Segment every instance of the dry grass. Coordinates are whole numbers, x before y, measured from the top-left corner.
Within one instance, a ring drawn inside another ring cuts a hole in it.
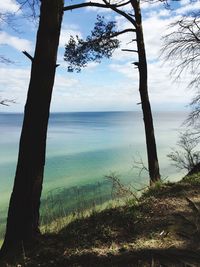
[[[116,207],[112,207],[102,210],[94,210],[87,213],[82,218],[75,216],[63,218],[62,222],[53,222],[49,227],[49,231],[41,237],[40,243],[27,252],[26,250],[26,258],[21,259],[17,262],[23,266],[34,267],[38,266],[43,267],[88,266],[107,266],[111,267],[118,266],[135,266],[139,267],[152,266],[166,266],[170,267],[175,266],[200,266],[200,238],[199,234],[200,224],[199,215],[197,211],[200,204],[200,186],[195,177],[195,184],[187,181],[176,183],[170,183],[158,186],[145,193],[141,198],[138,203],[134,201],[122,206]],[[187,199],[191,200],[191,204]],[[7,265],[0,265],[2,267]]]

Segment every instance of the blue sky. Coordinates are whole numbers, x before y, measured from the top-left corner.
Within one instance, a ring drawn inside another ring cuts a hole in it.
[[[103,60],[101,64],[92,63],[80,73],[67,73],[67,65],[63,60],[64,46],[71,35],[78,35],[85,37],[91,30],[96,18],[97,14],[103,15],[107,19],[117,20],[117,28],[121,30],[129,26],[127,21],[111,11],[94,8],[85,8],[74,11],[65,12],[60,40],[58,56],[58,62],[60,65],[57,70],[51,108],[52,111],[90,111],[125,110],[140,110],[141,107],[136,104],[140,102],[138,90],[138,73],[131,63],[137,60],[137,56],[132,53],[122,52],[121,48],[134,48],[134,43],[128,44],[130,40],[134,38],[134,34],[127,34],[119,37],[122,44],[120,49],[116,50],[112,59],[107,60]],[[188,90],[186,86],[190,78],[190,73],[184,75],[180,81],[175,83],[169,74],[171,69],[170,63],[164,65],[162,60],[159,56],[162,42],[161,37],[168,31],[167,27],[169,23],[188,11],[195,10],[200,8],[200,0],[189,5],[189,0],[182,0],[178,6],[172,11],[165,9],[162,4],[158,3],[153,5],[146,3],[141,4],[143,15],[143,24],[149,71],[149,91],[152,109],[165,111],[185,109],[194,92],[192,90]],[[35,39],[37,31],[37,25],[30,19],[22,19],[22,17],[28,10],[21,10],[16,13],[14,23],[17,25],[15,30],[3,23],[1,26],[0,37],[0,53],[16,62],[8,65],[0,64],[0,96],[3,98],[10,98],[15,99],[16,103],[6,107],[0,106],[0,112],[23,112],[29,80],[30,70],[31,65],[29,60],[22,54],[21,50],[27,50],[32,56],[34,53]],[[0,2],[0,12],[15,12],[20,8],[16,0],[5,0]],[[82,2],[82,1],[64,1],[70,4]],[[94,2],[101,2],[101,0],[97,0]]]

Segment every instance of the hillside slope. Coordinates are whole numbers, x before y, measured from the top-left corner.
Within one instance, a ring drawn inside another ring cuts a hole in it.
[[[200,266],[200,176],[196,174],[189,177],[185,177],[181,182],[158,185],[156,187],[145,192],[138,202],[131,200],[123,206],[106,209],[100,212],[94,212],[88,217],[76,219],[62,229],[57,233],[47,234],[43,235],[38,243],[29,250],[25,249],[21,258],[12,263],[6,264],[4,261],[0,266],[30,266],[34,267],[38,266],[45,267],[56,266],[60,267],[71,266],[110,266],[188,266]]]

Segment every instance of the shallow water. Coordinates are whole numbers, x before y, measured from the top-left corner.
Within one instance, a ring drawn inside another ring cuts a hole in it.
[[[124,182],[133,181],[136,185],[140,186],[147,181],[138,176],[138,170],[133,168],[134,160],[140,157],[146,162],[146,156],[144,130],[142,117],[140,113],[136,112],[78,112],[76,113],[57,113],[51,114],[49,125],[47,143],[47,157],[45,170],[44,193],[51,189],[59,187],[64,187],[79,186],[104,180],[104,176],[113,172],[117,173]],[[22,121],[22,114],[4,114],[0,113],[0,130],[1,134],[0,145],[0,195],[0,208],[7,206],[10,193],[12,189],[18,150],[18,145]],[[169,162],[166,156],[170,151],[170,147],[175,146],[180,128],[181,124],[185,118],[185,113],[158,113],[154,114],[155,129],[162,176],[176,179],[182,175],[172,167],[169,167]]]

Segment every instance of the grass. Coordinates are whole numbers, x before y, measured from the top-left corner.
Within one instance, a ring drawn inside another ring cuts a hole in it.
[[[61,229],[67,224],[77,219],[89,217],[89,216],[107,209],[115,207],[119,207],[125,203],[128,205],[134,205],[136,202],[136,198],[132,198],[133,192],[130,195],[130,189],[127,189],[125,185],[120,184],[117,186],[113,186],[111,178],[103,182],[99,182],[95,184],[89,184],[79,187],[74,187],[54,190],[48,193],[45,198],[42,199],[41,210],[40,209],[41,217],[41,227],[42,233],[57,232]]]
[[[58,232],[62,227],[73,220],[77,217],[83,217],[89,213],[96,209],[100,210],[101,205],[105,209],[105,205],[109,205],[112,201],[113,197],[111,194],[111,188],[112,186],[110,181],[104,181],[91,184],[87,184],[83,186],[76,186],[68,188],[57,188],[48,192],[48,193],[43,196],[41,203],[40,212],[41,216],[40,223],[42,227],[42,232],[54,231]],[[4,239],[3,238],[5,231],[6,223],[7,209],[1,213],[0,224],[0,239]]]
[[[43,235],[38,243],[29,250],[25,249],[25,257],[20,258],[17,262],[20,266],[34,267],[39,266],[44,267],[69,266],[100,266],[104,267],[109,266],[115,267],[122,266],[142,266],[140,267],[151,266],[199,266],[200,258],[200,242],[199,231],[200,227],[199,222],[200,189],[199,176],[195,176],[195,178],[185,178],[177,183],[161,183],[143,193],[139,201],[124,198],[120,201],[108,201],[101,205],[92,206],[91,208],[86,208],[82,213],[77,211],[66,216],[60,217],[42,226]],[[7,266],[18,266],[14,263]],[[6,266],[2,263],[1,267]]]
[[[194,174],[189,176],[188,175],[183,178],[182,181],[183,182],[188,183],[195,186],[200,186],[200,174],[198,173]]]
[[[50,191],[42,200],[40,212],[41,214],[41,224],[44,225],[51,223],[59,218],[66,217],[71,214],[78,214],[81,216],[86,210],[90,210],[94,208],[98,205],[102,205],[103,203],[108,201],[112,199],[111,192],[111,183],[107,181],[105,182],[100,182],[93,184],[89,184],[79,187],[64,188],[60,188]]]
[[[100,213],[104,210],[106,210],[110,208],[118,207],[124,203],[123,201],[117,200],[109,200],[111,201],[107,201],[102,204],[93,206],[92,208],[87,208],[83,209],[80,211],[74,211],[73,213],[69,213],[67,216],[65,212],[61,212],[57,218],[53,220],[51,220],[52,216],[50,214],[49,216],[50,220],[45,223],[47,224],[41,224],[41,225],[40,229],[43,234],[56,233],[57,233],[62,230],[65,226],[73,222],[78,220],[82,220],[91,216],[95,214],[99,214]]]

